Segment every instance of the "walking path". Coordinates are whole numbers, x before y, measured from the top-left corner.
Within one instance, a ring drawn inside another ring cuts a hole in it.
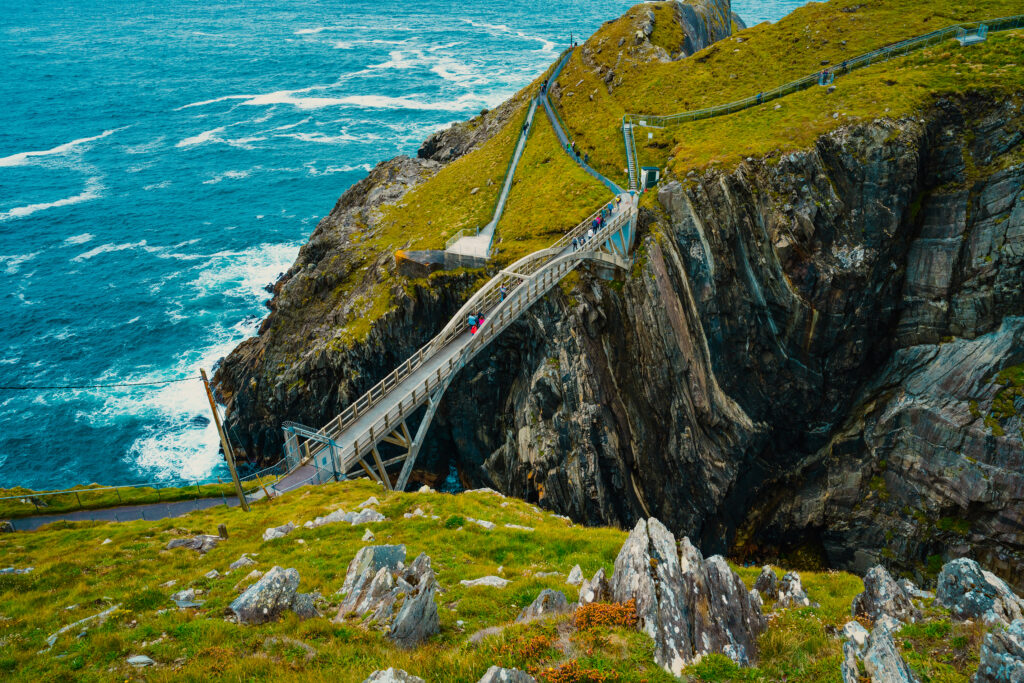
[[[91,509],[49,514],[36,515],[28,517],[12,518],[10,522],[16,531],[29,531],[34,530],[45,524],[57,521],[105,521],[122,522],[140,520],[156,520],[181,516],[192,511],[226,505],[235,508],[241,504],[237,497],[230,498],[201,498],[164,503],[158,503],[122,506],[111,508]],[[254,500],[256,496],[249,496],[249,500]]]

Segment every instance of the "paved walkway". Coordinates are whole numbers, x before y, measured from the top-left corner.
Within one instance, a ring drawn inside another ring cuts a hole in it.
[[[103,521],[122,522],[140,520],[155,520],[178,517],[196,510],[211,508],[224,505],[226,500],[228,507],[236,507],[240,504],[237,497],[230,498],[203,498],[163,503],[133,505],[59,513],[37,515],[26,517],[9,519],[16,531],[29,531],[34,530],[45,524],[57,521]]]

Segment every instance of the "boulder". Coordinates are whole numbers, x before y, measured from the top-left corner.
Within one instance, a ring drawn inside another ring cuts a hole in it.
[[[1024,617],[1024,601],[1013,593],[1007,583],[990,572],[982,569],[976,561],[965,558],[959,558],[946,563],[940,571],[936,593],[936,599],[938,604],[949,609],[953,618],[958,620],[979,619],[991,624],[996,623],[1008,624],[1013,621]]]
[[[219,573],[216,569],[212,569],[204,575],[205,579],[214,580],[220,577]]]
[[[882,629],[876,628],[872,631],[868,649],[864,657],[864,665],[872,683],[919,683],[917,679],[897,649],[889,631]]]
[[[765,620],[740,579],[720,556],[704,559],[685,537],[677,549],[675,537],[654,517],[637,523],[618,555],[611,584],[612,598],[618,602],[635,601],[640,628],[654,639],[656,663],[677,676],[686,665],[709,653],[722,653],[742,665],[750,665],[756,658],[756,637],[764,630]]]
[[[144,655],[134,655],[127,658],[127,663],[132,666],[140,668],[156,665],[155,661],[149,657]]]
[[[754,589],[762,595],[764,599],[774,601],[778,599],[779,595],[778,580],[776,574],[770,566],[765,565],[762,569],[754,585]]]
[[[1024,683],[1024,620],[1018,618],[1005,630],[998,627],[986,634],[981,648],[979,667],[971,683]]]
[[[15,528],[11,521],[7,520],[0,520],[0,533],[15,533]]]
[[[386,670],[381,670],[375,671],[361,683],[426,683],[423,679],[412,675],[400,669],[389,668]]]
[[[572,610],[566,597],[562,592],[549,589],[544,589],[532,603],[521,611],[516,619],[516,623],[523,623],[551,616],[568,613]]]
[[[502,668],[495,665],[490,667],[478,683],[537,683],[536,679],[525,672],[521,670],[512,668]]]
[[[496,526],[494,523],[487,520],[483,520],[471,518],[467,518],[467,520],[487,530],[493,530]]]
[[[479,586],[485,586],[499,588],[503,588],[507,586],[509,581],[500,577],[491,575],[472,580],[464,580],[460,581],[461,585],[470,587]]]
[[[797,607],[816,606],[816,603],[812,603],[803,588],[799,574],[794,571],[792,572],[787,572],[779,582],[779,591],[778,606],[783,608],[788,607]]]
[[[901,622],[912,623],[921,617],[921,612],[912,602],[910,597],[907,593],[882,566],[876,565],[870,569],[864,578],[864,590],[854,598],[851,609],[852,616],[865,616],[873,621],[886,614]]]
[[[371,496],[365,501],[357,506],[358,509],[362,509],[371,506],[376,506],[380,504],[378,499],[374,496]]]
[[[566,583],[570,585],[581,585],[584,580],[584,576],[579,565],[575,565],[570,571]]]
[[[193,550],[202,555],[218,545],[221,539],[217,536],[201,534],[191,538],[179,538],[171,540],[167,545],[165,549],[185,548]]]
[[[363,524],[386,521],[386,517],[376,510],[367,508],[357,513],[351,521],[352,526]]]
[[[595,602],[608,602],[611,598],[611,588],[609,583],[606,578],[604,569],[600,568],[591,580],[584,580],[580,586],[579,593],[579,601],[580,605],[589,604]]]
[[[237,560],[229,565],[229,569],[233,570],[255,565],[256,563],[247,553],[243,553],[243,555]]]
[[[264,531],[263,538],[264,542],[273,540],[287,536],[290,533],[295,529],[295,524],[290,522],[278,527],[268,528]]]
[[[907,595],[912,598],[921,599],[931,599],[935,597],[934,593],[922,590],[915,585],[911,580],[903,578],[897,582]]]
[[[239,623],[250,624],[260,624],[276,620],[285,611],[291,609],[304,618],[318,615],[311,599],[296,592],[300,579],[296,569],[285,569],[275,566],[231,603],[230,608],[238,618]]]
[[[375,540],[375,536],[371,530],[367,529],[361,539],[364,542],[371,542]]]
[[[351,523],[355,516],[354,512],[347,512],[339,508],[325,516],[317,517],[313,520],[305,522],[303,526],[306,528],[317,528],[329,524],[343,522]]]
[[[340,622],[349,617],[354,616],[387,631],[387,637],[400,647],[409,648],[417,646],[439,630],[439,620],[435,599],[438,585],[428,556],[422,553],[408,566],[404,566],[405,546],[371,546],[362,548],[349,565],[345,583],[349,588],[342,588],[346,595],[339,608],[335,621]]]

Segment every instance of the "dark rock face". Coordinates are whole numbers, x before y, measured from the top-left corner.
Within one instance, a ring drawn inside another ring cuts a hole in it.
[[[1024,619],[1017,619],[1004,630],[998,628],[986,634],[980,654],[979,668],[971,683],[1019,683],[1024,681]]]
[[[744,666],[756,661],[756,637],[765,627],[764,617],[739,578],[719,555],[705,560],[685,537],[677,550],[675,537],[655,518],[638,521],[616,559],[611,585],[612,597],[617,602],[635,601],[640,627],[655,640],[655,660],[668,671],[678,676],[686,665],[711,652],[722,653]]]
[[[284,611],[293,609],[300,617],[307,618],[319,616],[313,604],[312,596],[297,593],[300,578],[296,569],[285,569],[275,566],[231,603],[230,608],[235,614],[240,624],[261,624],[277,620]]]
[[[863,615],[874,621],[886,614],[901,622],[912,623],[921,617],[920,610],[912,604],[911,598],[883,567],[877,565],[872,567],[864,578],[865,590],[854,598],[851,610],[854,617]]]
[[[533,602],[522,610],[516,619],[516,623],[525,623],[534,620],[567,613],[572,609],[566,597],[562,592],[549,589],[544,589]]]
[[[979,619],[991,624],[1007,624],[1015,620],[1024,618],[1024,601],[1016,595],[1004,581],[990,572],[982,569],[978,563],[966,558],[961,558],[945,564],[939,574],[936,595],[936,603],[949,609],[954,620]]]

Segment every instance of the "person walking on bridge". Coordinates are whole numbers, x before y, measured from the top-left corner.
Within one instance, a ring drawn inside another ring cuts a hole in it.
[[[507,295],[507,288],[505,284],[502,284],[499,289],[500,303],[504,301]]]
[[[572,250],[573,252],[577,251],[579,245],[579,241],[575,236],[572,240]]]
[[[473,334],[477,326],[477,316],[472,313],[468,315],[467,322],[468,326]]]
[[[584,165],[589,165],[589,153],[584,153]]]

